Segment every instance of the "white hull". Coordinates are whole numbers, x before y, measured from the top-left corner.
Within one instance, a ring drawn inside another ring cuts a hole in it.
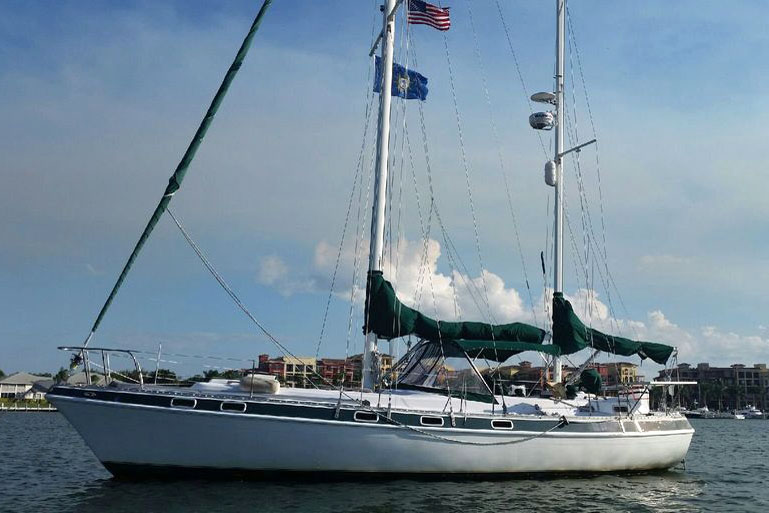
[[[453,440],[481,443],[523,441],[505,445],[477,445],[441,440],[400,426],[201,411],[183,411],[151,406],[130,405],[78,398],[52,397],[52,401],[74,426],[98,458],[111,470],[116,466],[193,468],[215,470],[384,473],[514,473],[636,471],[670,468],[684,459],[693,434],[693,429],[661,429],[643,433],[639,427],[653,418],[622,419],[624,430],[612,432],[570,432],[563,430],[521,432],[449,428],[419,428]],[[658,426],[667,422],[664,417],[654,417],[652,423]],[[618,424],[619,420],[604,418],[603,422]]]

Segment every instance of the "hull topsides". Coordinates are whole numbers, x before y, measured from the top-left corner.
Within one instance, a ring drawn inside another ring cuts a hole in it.
[[[400,425],[378,422],[355,421],[354,409],[344,408],[337,414],[335,407],[327,405],[295,405],[281,413],[273,403],[270,411],[258,412],[258,401],[249,402],[245,413],[175,408],[154,404],[127,404],[125,400],[137,400],[125,397],[110,399],[59,395],[55,388],[48,398],[68,419],[102,463],[115,475],[162,471],[257,472],[269,474],[279,472],[327,472],[421,474],[497,474],[559,472],[601,472],[640,471],[669,468],[684,460],[694,431],[683,417],[643,416],[632,419],[573,419],[567,424],[556,418],[496,417],[512,420],[512,429],[495,430],[480,424],[490,420],[457,416],[442,427],[404,426],[410,422],[402,415]]]

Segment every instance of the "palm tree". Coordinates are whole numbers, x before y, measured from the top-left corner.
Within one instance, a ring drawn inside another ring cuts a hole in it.
[[[714,393],[718,398],[718,411],[723,411],[724,409],[723,399],[727,388],[723,381],[724,380],[719,379],[719,380],[712,383],[713,389],[714,389]]]

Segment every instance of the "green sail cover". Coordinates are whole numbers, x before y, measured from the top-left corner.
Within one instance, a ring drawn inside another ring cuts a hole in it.
[[[580,374],[580,378],[578,382],[578,386],[588,392],[596,395],[600,393],[602,384],[602,380],[599,372],[595,369],[586,369]]]
[[[545,345],[536,343],[489,340],[454,340],[453,342],[472,359],[478,358],[495,361],[502,362],[515,355],[525,351],[536,351],[552,355],[560,355],[560,347],[551,344]]]
[[[551,352],[542,343],[545,333],[542,329],[522,323],[516,323],[496,325],[478,322],[457,322],[437,321],[401,303],[398,299],[391,284],[384,279],[381,271],[369,272],[365,313],[366,324],[364,328],[365,333],[374,332],[379,338],[388,339],[410,335],[429,340],[453,340],[465,343],[469,341],[482,341],[490,345],[501,342],[524,342],[536,347],[531,348],[511,349],[520,352],[526,350],[535,350],[543,352]],[[485,354],[485,350],[479,350]]]
[[[562,293],[555,293],[553,299],[553,343],[559,346],[563,354],[571,354],[587,347],[591,347],[597,350],[625,356],[637,355],[643,359],[650,358],[657,363],[664,365],[674,350],[674,347],[658,343],[637,341],[605,334],[599,331],[585,326],[576,315],[569,301],[564,298]]]

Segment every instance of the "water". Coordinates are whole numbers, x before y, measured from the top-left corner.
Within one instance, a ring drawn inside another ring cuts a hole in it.
[[[769,421],[693,420],[696,433],[684,469],[645,475],[605,476],[586,478],[519,479],[484,481],[430,481],[398,480],[375,482],[225,482],[203,481],[151,482],[123,482],[112,480],[63,417],[57,413],[0,413],[0,512],[163,512],[362,512],[433,511],[437,512],[512,511],[686,512],[703,511],[756,511],[769,509],[769,488],[763,484],[769,473]]]

